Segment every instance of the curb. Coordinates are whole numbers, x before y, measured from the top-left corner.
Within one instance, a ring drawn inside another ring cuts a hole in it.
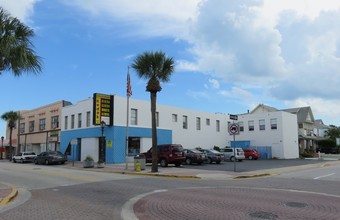
[[[1,200],[0,204],[0,208],[2,206],[8,205],[7,204],[11,201],[17,196],[18,192],[15,186],[10,184],[8,184],[2,183],[8,186],[12,189],[11,192],[11,193]]]

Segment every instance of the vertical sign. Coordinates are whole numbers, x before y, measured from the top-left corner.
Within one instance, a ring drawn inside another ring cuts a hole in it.
[[[93,98],[93,124],[96,125],[100,125],[103,120],[107,126],[112,126],[113,124],[113,95],[108,95],[104,94],[94,93]]]

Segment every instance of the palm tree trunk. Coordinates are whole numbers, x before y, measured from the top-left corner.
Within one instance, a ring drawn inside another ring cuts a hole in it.
[[[11,126],[10,128],[10,135],[9,139],[10,137],[9,144],[10,146],[9,147],[10,149],[9,150],[10,154],[9,161],[12,161],[12,156],[13,152],[11,151],[13,151],[12,146],[12,132],[13,128]]]
[[[155,92],[150,92],[151,104],[151,108],[152,126],[152,168],[151,172],[158,172],[158,161],[157,144],[157,139],[156,120],[156,101],[157,93]]]

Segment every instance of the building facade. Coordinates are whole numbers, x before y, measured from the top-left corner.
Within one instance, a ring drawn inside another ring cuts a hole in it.
[[[71,104],[70,102],[62,100],[54,103],[31,110],[25,110],[17,111],[20,117],[17,123],[19,125],[14,128],[12,132],[12,144],[14,148],[14,152],[25,151],[34,151],[35,153],[39,153],[43,151],[54,150],[60,150],[60,120],[62,109],[63,107]],[[7,128],[6,132],[6,136],[9,137],[9,129]]]

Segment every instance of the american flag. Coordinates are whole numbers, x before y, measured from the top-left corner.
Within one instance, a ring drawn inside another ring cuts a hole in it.
[[[128,67],[127,80],[127,96],[131,96],[132,95],[132,91],[131,87],[130,80],[129,68]]]

